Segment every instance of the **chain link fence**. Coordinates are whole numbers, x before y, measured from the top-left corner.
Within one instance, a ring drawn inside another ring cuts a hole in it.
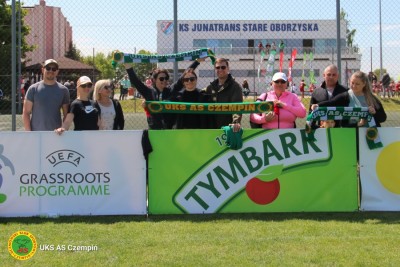
[[[313,0],[302,2],[287,0],[272,3],[258,0],[240,1],[213,1],[205,0],[199,3],[180,1],[173,2],[149,0],[145,2],[123,0],[109,1],[76,1],[26,0],[21,3],[21,13],[17,1],[15,31],[17,38],[17,58],[22,58],[17,63],[17,89],[15,93],[16,115],[12,114],[13,95],[11,77],[11,13],[4,12],[11,7],[11,1],[3,1],[0,22],[0,90],[0,131],[10,131],[14,122],[16,130],[24,130],[21,117],[24,95],[27,86],[42,79],[40,64],[50,57],[56,59],[60,65],[58,81],[62,83],[75,82],[79,76],[88,75],[94,82],[100,79],[110,79],[115,83],[114,98],[120,99],[118,83],[126,73],[122,66],[113,67],[111,63],[113,50],[136,54],[140,53],[163,54],[188,51],[204,47],[212,49],[217,57],[227,57],[230,61],[231,73],[240,84],[245,78],[249,83],[252,97],[266,90],[271,68],[275,71],[281,69],[293,78],[293,83],[298,85],[302,78],[317,85],[323,81],[323,69],[330,64],[340,65],[341,73],[340,78],[343,85],[348,86],[348,79],[354,71],[374,72],[379,81],[385,70],[394,82],[391,99],[377,91],[389,116],[383,127],[400,126],[400,97],[395,85],[400,79],[400,18],[397,13],[400,3],[396,1],[331,1]],[[146,129],[147,125],[139,97],[132,88],[125,99],[121,100],[126,120],[125,129]],[[206,87],[215,77],[211,62],[207,60],[198,67],[198,88]],[[158,63],[169,70],[175,79],[191,62],[183,61],[178,63]],[[279,51],[274,57],[274,62],[268,62],[268,56],[262,57],[261,51],[267,52],[267,44],[276,46],[278,51],[280,42],[284,44],[282,62]],[[144,82],[150,71],[157,63],[138,63],[133,66]],[[297,54],[290,69],[289,62],[295,49]],[[243,117],[243,126],[248,127],[248,115]],[[304,120],[299,120],[298,127],[304,127]],[[339,24],[336,19],[339,12],[341,19]],[[175,28],[177,32],[177,39],[173,39]],[[308,107],[307,95],[303,103]],[[340,25],[340,37],[338,40],[338,25]],[[175,26],[174,13],[178,21]]]

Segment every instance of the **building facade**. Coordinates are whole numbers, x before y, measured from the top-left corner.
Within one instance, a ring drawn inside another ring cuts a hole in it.
[[[69,50],[69,46],[72,41],[72,28],[59,7],[47,6],[45,0],[40,0],[39,4],[32,7],[24,7],[28,14],[24,17],[24,23],[30,27],[30,32],[26,39],[27,43],[36,47],[34,51],[27,53],[27,65],[32,65],[43,62],[49,58],[57,58],[64,57],[65,53]]]
[[[283,52],[282,71],[288,75],[289,63],[293,50],[297,49],[297,56],[291,71],[291,75],[295,84],[299,84],[303,76],[309,85],[310,71],[314,72],[315,84],[319,85],[323,80],[322,74],[325,67],[331,64],[337,64],[337,33],[336,20],[294,20],[276,21],[260,20],[254,21],[228,20],[222,21],[179,20],[178,25],[178,51],[182,52],[204,47],[211,48],[215,53],[217,57],[224,57],[229,59],[231,73],[240,84],[244,79],[248,80],[251,90],[260,93],[266,90],[269,80],[266,76],[268,60],[267,56],[261,58],[261,51],[266,49],[266,44],[275,45],[277,49],[274,64],[274,72],[279,71],[279,50],[278,45],[282,42],[284,46]],[[340,23],[340,32],[341,60],[342,70],[341,77],[342,83],[346,85],[349,75],[356,70],[360,70],[361,62],[361,55],[355,49],[346,47],[346,23],[343,19]],[[173,21],[166,21],[158,20],[157,25],[157,54],[168,54],[173,53],[174,36],[173,31]],[[202,64],[198,71],[199,75],[198,88],[206,87],[215,77],[213,67],[209,64]],[[173,70],[173,63],[162,63],[160,66]],[[179,62],[179,68],[182,72],[187,66],[187,62]],[[262,44],[262,49],[258,47]]]

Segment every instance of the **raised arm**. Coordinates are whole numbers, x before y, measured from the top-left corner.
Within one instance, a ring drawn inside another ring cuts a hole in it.
[[[131,83],[139,92],[146,100],[154,100],[153,97],[153,95],[151,89],[144,84],[138,77],[130,64],[125,63],[124,65],[126,70],[128,74],[129,79]]]

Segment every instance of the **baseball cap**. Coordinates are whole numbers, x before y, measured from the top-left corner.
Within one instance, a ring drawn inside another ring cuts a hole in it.
[[[58,68],[59,66],[56,60],[52,59],[47,59],[44,63],[43,67],[45,67],[50,64],[54,64],[57,65]]]
[[[77,83],[77,87],[78,87],[84,84],[91,83],[92,85],[92,82],[90,78],[86,76],[82,76],[78,79]]]
[[[272,79],[274,82],[278,80],[282,80],[287,81],[287,77],[285,73],[281,72],[278,72],[274,74]]]

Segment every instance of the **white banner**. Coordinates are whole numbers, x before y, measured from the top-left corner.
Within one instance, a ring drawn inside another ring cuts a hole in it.
[[[397,166],[400,162],[400,128],[388,128],[379,128],[379,134],[384,147],[371,150],[363,138],[359,138],[360,171],[361,187],[361,202],[360,209],[367,211],[400,211],[400,173]],[[366,134],[366,128],[359,128],[359,136],[364,137]]]
[[[146,214],[146,166],[141,145],[142,131],[67,131],[61,137],[52,132],[0,132],[0,217],[48,216],[71,215],[107,215]]]

